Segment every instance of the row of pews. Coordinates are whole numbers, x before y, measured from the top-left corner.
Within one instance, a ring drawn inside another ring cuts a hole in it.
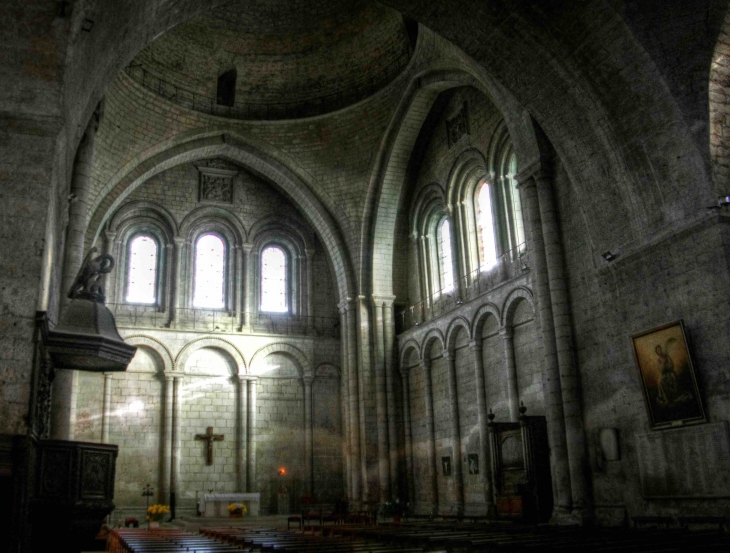
[[[698,550],[711,553],[730,552],[730,534],[717,529],[691,531],[686,528],[588,528],[545,526],[528,526],[511,523],[461,523],[428,521],[419,523],[367,525],[358,524],[322,525],[311,533],[262,528],[204,528],[197,534],[171,529],[150,530],[120,529],[112,531],[108,543],[110,553],[228,553],[244,551],[257,552],[273,551],[292,553],[418,553],[426,552],[473,553],[479,552],[501,553],[550,551],[568,553],[598,552],[669,553]]]

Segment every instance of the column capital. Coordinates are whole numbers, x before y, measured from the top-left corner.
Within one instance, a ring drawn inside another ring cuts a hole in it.
[[[473,340],[469,342],[469,346],[471,350],[481,351],[483,346],[483,345],[481,340]]]
[[[392,308],[394,300],[396,299],[396,296],[390,295],[373,295],[372,298],[373,302],[376,306],[381,305],[386,308]]]
[[[244,242],[241,246],[242,249],[244,253],[248,255],[252,252],[254,246],[252,243],[248,242]]]
[[[109,230],[105,230],[104,232],[106,239],[110,241],[114,241],[117,235],[116,231]]]
[[[453,361],[454,357],[454,356],[453,352],[447,349],[442,352],[442,357],[447,360],[452,359]]]
[[[430,370],[431,366],[431,360],[426,358],[421,358],[419,361],[419,365],[422,369],[426,371]]]
[[[517,181],[520,188],[527,188],[536,184],[536,180],[541,179],[548,178],[551,174],[550,166],[546,161],[539,159],[517,173],[514,177]]]
[[[310,375],[304,375],[302,378],[303,381],[305,386],[311,386],[314,380],[314,376]]]
[[[164,373],[164,380],[168,382],[173,380],[174,376],[174,374],[172,374],[168,372],[169,373]]]
[[[175,380],[182,381],[184,378],[184,374],[182,373],[171,373],[171,375]]]
[[[174,237],[173,240],[176,246],[180,248],[184,246],[187,241],[185,238],[181,237],[177,236],[179,237]]]
[[[513,327],[509,326],[507,326],[499,329],[499,333],[502,338],[512,338],[513,336]]]

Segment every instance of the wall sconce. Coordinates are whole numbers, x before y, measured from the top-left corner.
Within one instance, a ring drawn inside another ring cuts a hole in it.
[[[86,32],[90,32],[93,29],[94,25],[94,21],[87,18],[82,22],[82,24],[81,29]]]
[[[612,253],[611,251],[607,251],[600,255],[608,262],[612,261],[618,257],[618,254]]]

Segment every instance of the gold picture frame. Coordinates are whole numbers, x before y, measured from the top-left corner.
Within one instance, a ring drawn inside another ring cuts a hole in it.
[[[682,319],[658,327],[635,334],[631,338],[636,363],[642,383],[642,389],[646,407],[652,429],[660,429],[707,422],[698,387]]]

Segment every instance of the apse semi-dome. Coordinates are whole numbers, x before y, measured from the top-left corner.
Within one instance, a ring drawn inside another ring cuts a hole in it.
[[[237,119],[288,119],[324,114],[356,103],[380,90],[401,73],[410,60],[415,40],[411,25],[407,25],[399,12],[370,1],[313,0],[306,2],[292,2],[288,0],[238,0],[217,8],[172,29],[139,53],[127,71],[133,79],[170,100],[196,110]]]

